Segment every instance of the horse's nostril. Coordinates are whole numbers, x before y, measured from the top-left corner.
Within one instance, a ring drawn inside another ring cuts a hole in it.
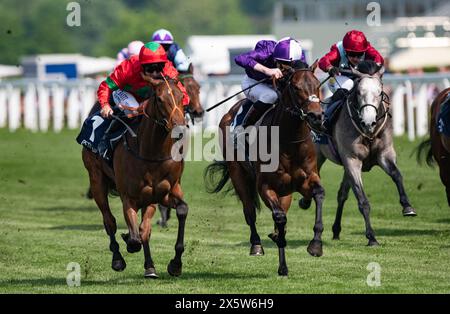
[[[376,122],[374,122],[376,121],[372,122],[371,126],[373,127],[376,126]]]

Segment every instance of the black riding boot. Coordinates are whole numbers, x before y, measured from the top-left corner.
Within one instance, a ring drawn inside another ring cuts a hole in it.
[[[108,128],[105,132],[103,136],[98,145],[98,152],[100,156],[109,161],[111,158],[112,151],[110,143],[111,137],[112,134],[116,131],[119,126],[119,122],[118,121],[114,119],[111,123]]]
[[[256,101],[250,109],[243,122],[243,126],[244,128],[251,125],[254,125],[262,116],[272,105],[273,104],[268,104],[260,101]]]

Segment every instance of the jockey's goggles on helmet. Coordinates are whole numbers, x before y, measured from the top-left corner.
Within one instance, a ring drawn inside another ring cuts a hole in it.
[[[363,56],[365,52],[359,52],[347,51],[346,53],[348,57],[359,57],[359,58]]]
[[[143,64],[142,66],[143,70],[145,73],[162,72],[164,68],[165,64],[166,63],[151,63],[149,64]]]

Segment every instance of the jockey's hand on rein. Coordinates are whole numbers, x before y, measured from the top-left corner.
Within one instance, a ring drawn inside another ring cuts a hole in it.
[[[333,77],[337,76],[335,75],[340,75],[340,72],[338,68],[333,66],[334,67],[331,67],[328,71],[329,75]]]
[[[278,68],[269,68],[265,74],[271,77],[277,79],[279,79],[284,76],[283,75],[282,71]]]
[[[105,105],[101,110],[100,113],[103,118],[110,118],[113,113],[113,111],[110,105],[109,104]]]

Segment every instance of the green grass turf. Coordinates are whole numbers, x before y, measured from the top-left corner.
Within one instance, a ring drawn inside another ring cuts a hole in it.
[[[296,195],[288,215],[288,227],[286,252],[289,274],[285,279],[277,276],[278,258],[277,248],[267,236],[273,225],[270,211],[264,207],[258,216],[257,225],[266,253],[263,257],[249,257],[249,229],[245,222],[240,203],[232,196],[209,195],[204,190],[202,174],[207,162],[187,162],[182,184],[190,209],[187,220],[182,277],[172,278],[166,271],[167,263],[173,257],[177,222],[174,214],[168,229],[164,230],[154,223],[160,214],[155,215],[151,244],[153,256],[160,278],[156,280],[143,279],[143,253],[128,254],[119,234],[127,231],[118,197],[111,200],[113,212],[118,222],[118,240],[128,268],[119,274],[111,269],[111,254],[108,249],[109,240],[103,228],[101,215],[93,201],[84,198],[88,180],[81,158],[81,147],[74,141],[77,131],[65,131],[60,134],[34,134],[21,130],[12,134],[0,129],[0,292],[7,293],[274,293],[450,293],[450,211],[436,170],[418,166],[410,154],[418,142],[411,143],[403,138],[396,139],[396,148],[408,195],[419,216],[414,218],[403,218],[394,182],[377,167],[362,177],[372,206],[371,219],[380,247],[368,247],[364,232],[364,223],[352,193],[345,207],[340,241],[333,241],[331,229],[336,209],[336,195],[343,169],[328,162],[324,166],[322,176],[326,194],[324,209],[324,255],[319,258],[311,257],[306,251],[306,246],[313,236],[314,209],[303,211],[296,205],[300,195]],[[66,283],[67,265],[70,261],[81,264],[81,287],[68,287]],[[378,262],[381,267],[381,287],[369,287],[366,283],[369,262]]]

